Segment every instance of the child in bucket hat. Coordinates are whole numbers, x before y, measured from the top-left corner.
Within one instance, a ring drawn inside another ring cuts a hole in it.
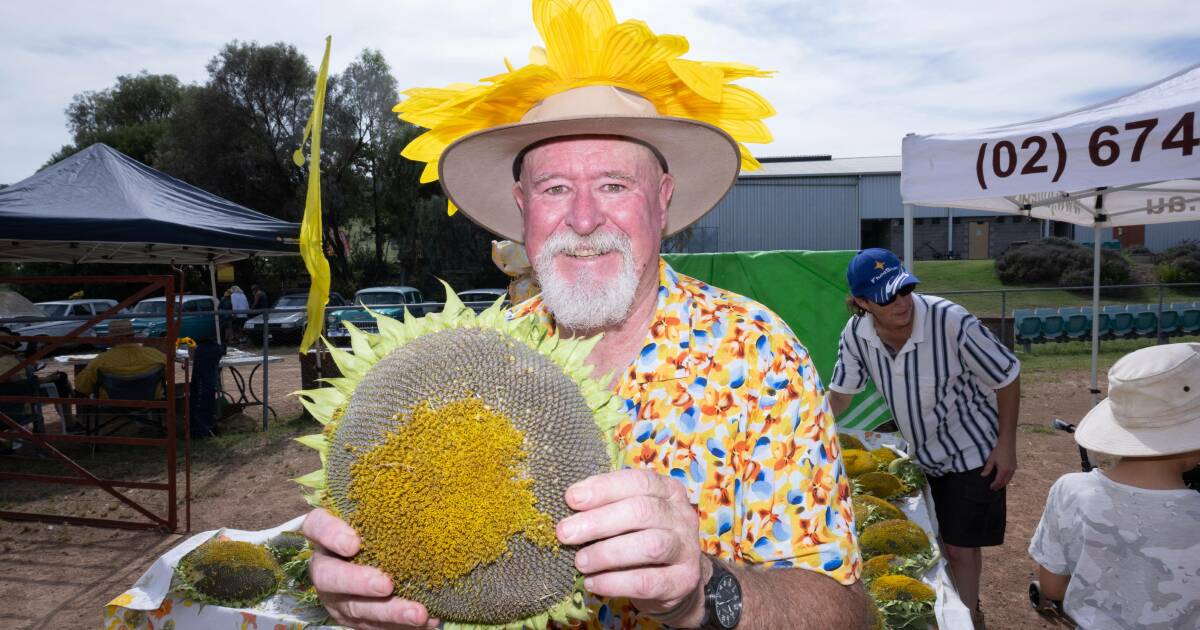
[[[1121,458],[1111,469],[1064,475],[1051,488],[1044,513],[1028,551],[1039,566],[1041,591],[1049,599],[1063,601],[1063,610],[1082,628],[1200,628],[1200,494],[1185,487],[1181,474],[1200,464],[1200,343],[1187,343],[1149,347],[1124,356],[1109,370],[1109,397],[1087,413],[1074,437],[1082,447]]]

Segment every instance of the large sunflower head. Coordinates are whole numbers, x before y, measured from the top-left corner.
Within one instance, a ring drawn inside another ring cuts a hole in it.
[[[644,97],[661,116],[699,121],[720,128],[737,142],[742,169],[755,170],[760,166],[743,143],[767,143],[773,139],[762,119],[774,115],[774,109],[761,95],[732,82],[746,77],[769,77],[772,73],[742,63],[699,61],[681,58],[689,49],[687,38],[677,35],[656,35],[644,22],[636,20],[617,21],[608,0],[533,0],[533,19],[545,45],[532,47],[528,64],[515,68],[505,59],[506,72],[482,79],[481,84],[453,84],[440,88],[414,88],[403,92],[407,98],[394,108],[401,119],[429,130],[406,146],[402,154],[409,159],[426,163],[420,182],[437,181],[439,157],[448,146],[463,137],[490,128],[516,123],[533,107],[553,95],[586,86],[611,86]]]
[[[375,313],[379,334],[367,334],[349,324],[352,352],[329,348],[343,376],[327,380],[333,386],[300,392],[302,403],[326,428],[299,441],[320,451],[323,468],[296,480],[312,490],[307,499],[340,516],[356,529],[364,543],[356,561],[377,567],[392,576],[397,596],[421,602],[451,627],[545,627],[550,620],[562,622],[588,617],[580,577],[573,567],[573,551],[558,546],[554,524],[571,513],[564,500],[565,489],[580,479],[614,469],[617,449],[611,435],[621,416],[617,402],[603,384],[591,378],[585,359],[599,338],[580,340],[558,338],[533,318],[508,321],[499,302],[479,315],[464,306],[447,286],[447,303],[443,312],[400,322]]]

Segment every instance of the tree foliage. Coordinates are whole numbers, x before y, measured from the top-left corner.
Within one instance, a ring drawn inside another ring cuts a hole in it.
[[[65,111],[74,143],[51,157],[53,163],[95,142],[101,142],[201,188],[265,214],[290,221],[300,221],[305,203],[307,167],[297,167],[292,160],[312,108],[315,69],[293,45],[232,41],[221,48],[206,65],[207,77],[201,84],[183,85],[173,76],[142,73],[120,76],[112,87],[96,92],[80,92]],[[506,280],[490,261],[490,235],[462,216],[446,217],[444,196],[436,185],[419,186],[421,166],[400,156],[401,149],[422,130],[398,120],[391,110],[400,97],[391,69],[380,51],[365,49],[341,72],[329,75],[321,154],[324,239],[336,290],[346,295],[371,284],[402,282],[416,286],[431,296],[440,296],[439,276],[459,287],[502,286]],[[239,281],[263,283],[275,295],[282,288],[295,288],[306,274],[299,258],[273,258],[238,265]]]

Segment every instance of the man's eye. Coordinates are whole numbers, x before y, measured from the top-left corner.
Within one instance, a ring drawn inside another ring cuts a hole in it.
[[[601,185],[601,190],[604,192],[620,192],[626,190],[626,186],[624,184],[616,183],[609,183]]]
[[[542,194],[557,195],[563,194],[567,192],[567,186],[559,184],[561,185],[555,185],[545,189]]]

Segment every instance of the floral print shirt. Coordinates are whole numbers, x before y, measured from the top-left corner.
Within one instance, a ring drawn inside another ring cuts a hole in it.
[[[700,544],[705,553],[737,563],[781,568],[796,567],[821,572],[847,585],[857,580],[861,563],[853,527],[849,482],[842,465],[833,417],[826,404],[820,380],[808,354],[785,323],[759,303],[676,273],[661,260],[657,308],[642,350],[615,387],[629,417],[616,432],[626,467],[650,469],[682,482],[700,517]],[[640,617],[628,601],[594,599],[588,628],[660,628],[658,622]],[[513,316],[535,315],[552,327],[553,319],[538,297],[514,307]]]

